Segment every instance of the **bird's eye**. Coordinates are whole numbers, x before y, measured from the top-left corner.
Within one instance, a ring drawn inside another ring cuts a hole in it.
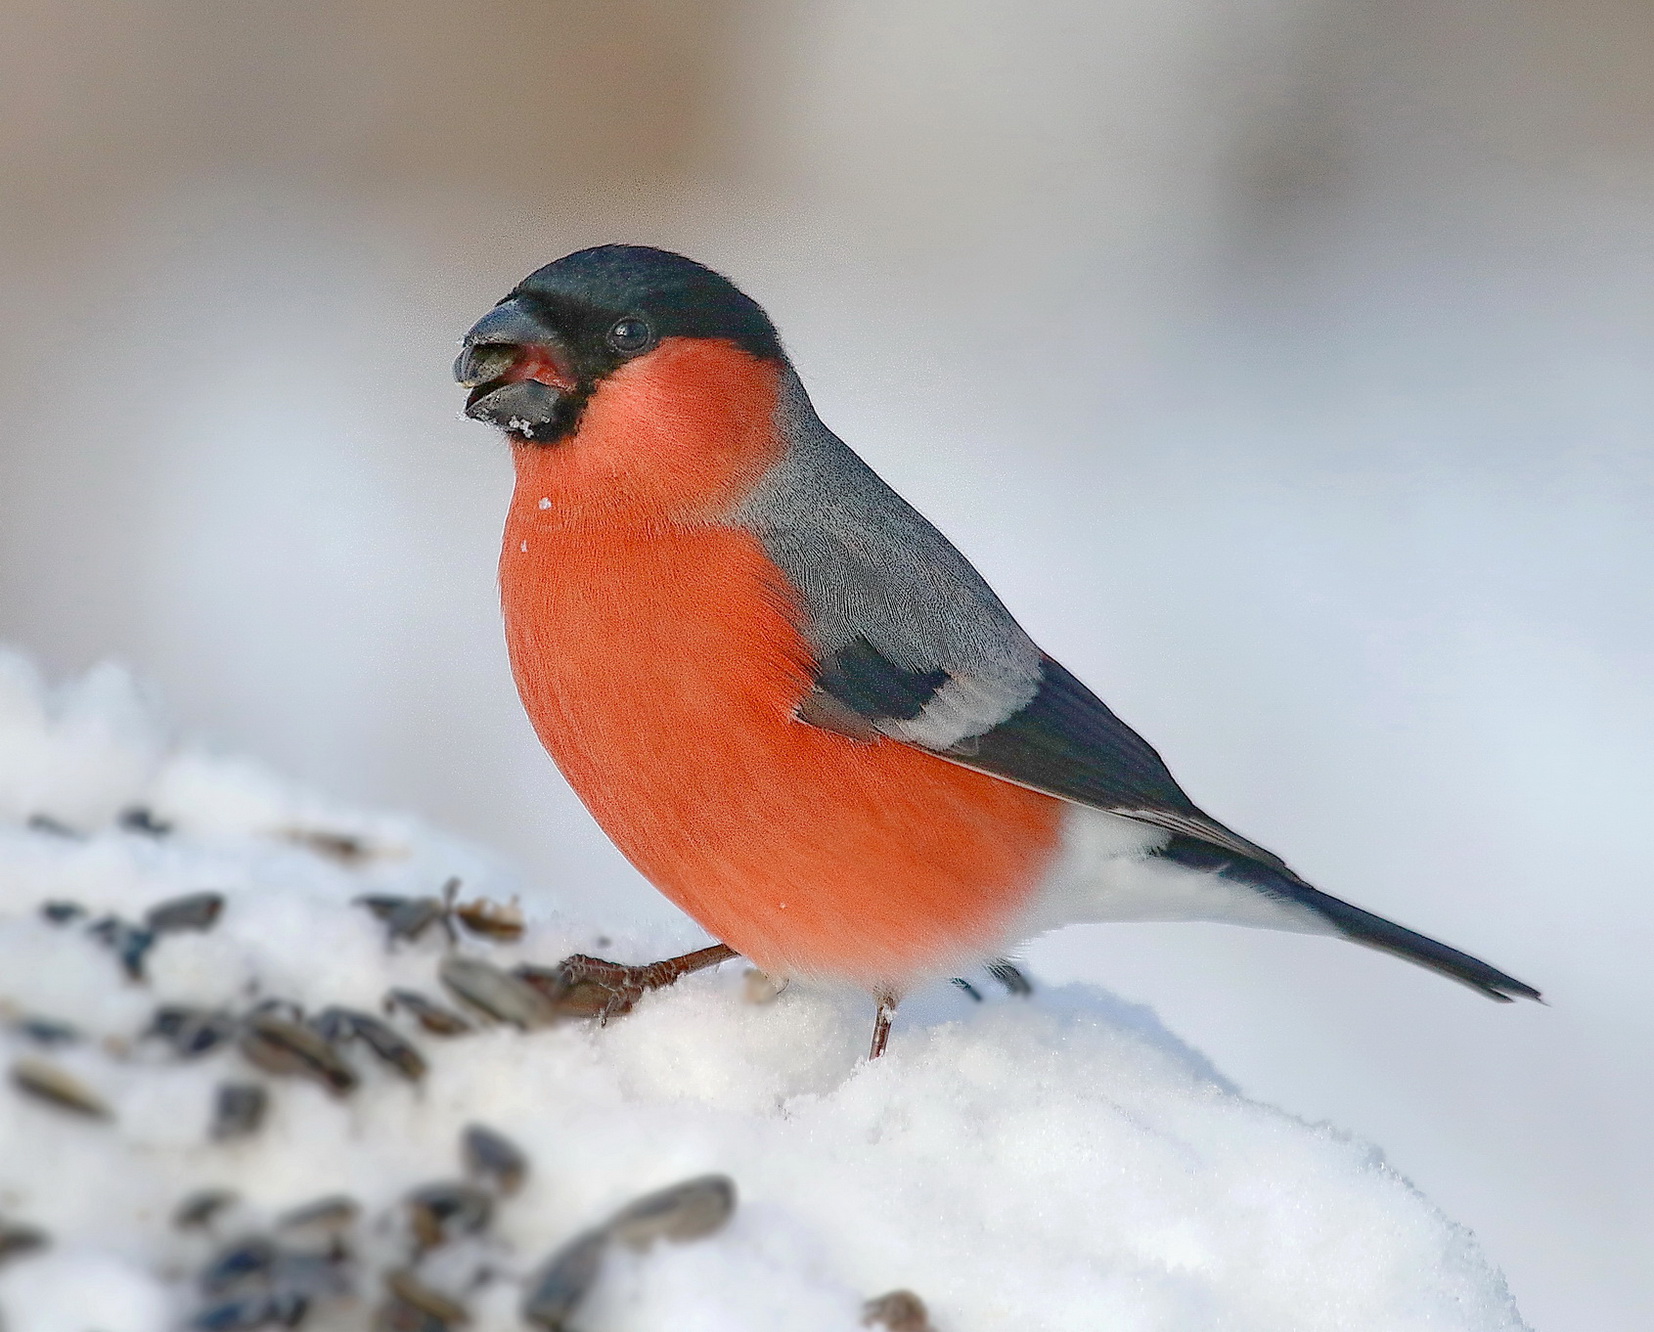
[[[652,330],[644,320],[634,317],[626,317],[617,321],[608,332],[607,339],[612,349],[624,354],[635,354],[649,346],[653,338]]]

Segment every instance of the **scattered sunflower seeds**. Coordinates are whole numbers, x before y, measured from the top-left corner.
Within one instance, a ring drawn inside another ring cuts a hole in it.
[[[13,1063],[10,1073],[11,1081],[19,1090],[36,1099],[91,1118],[110,1119],[113,1113],[105,1102],[70,1073],[54,1064],[30,1057],[23,1057]]]

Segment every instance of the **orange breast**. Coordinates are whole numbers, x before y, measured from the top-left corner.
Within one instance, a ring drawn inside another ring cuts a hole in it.
[[[1029,897],[1056,846],[1060,803],[889,741],[857,742],[795,720],[793,710],[810,685],[812,665],[793,593],[751,533],[710,520],[704,496],[678,495],[680,514],[593,495],[575,450],[616,440],[588,438],[589,431],[636,431],[624,383],[568,444],[517,447],[518,482],[505,533],[500,582],[513,670],[526,707],[542,741],[587,807],[637,869],[717,938],[771,972],[837,977],[875,988],[905,983],[987,955]],[[751,382],[747,463],[761,465],[770,439],[763,382]],[[706,446],[731,464],[731,423],[708,412]]]

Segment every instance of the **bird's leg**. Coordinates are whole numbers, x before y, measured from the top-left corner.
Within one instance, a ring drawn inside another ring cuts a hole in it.
[[[1033,986],[1024,973],[1009,960],[1001,958],[989,964],[986,969],[993,978],[1001,984],[1009,994],[1019,997],[1030,997],[1033,992]]]
[[[596,1016],[602,1021],[628,1012],[645,993],[671,985],[684,976],[733,958],[737,954],[724,944],[716,944],[690,953],[645,965],[631,966],[580,954],[572,955],[551,968],[520,967],[517,974],[547,995],[563,1016]]]
[[[869,1060],[878,1059],[884,1052],[889,1038],[892,1020],[899,1002],[898,997],[888,991],[879,993],[877,1010],[869,1055]]]

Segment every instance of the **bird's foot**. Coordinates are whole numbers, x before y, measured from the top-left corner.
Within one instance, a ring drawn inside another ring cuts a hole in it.
[[[629,1011],[645,993],[671,985],[684,976],[736,957],[734,950],[719,944],[680,956],[645,965],[625,965],[581,954],[572,955],[552,967],[523,966],[516,969],[519,976],[544,994],[551,1001],[559,1015],[570,1017],[596,1017],[602,1024]]]

